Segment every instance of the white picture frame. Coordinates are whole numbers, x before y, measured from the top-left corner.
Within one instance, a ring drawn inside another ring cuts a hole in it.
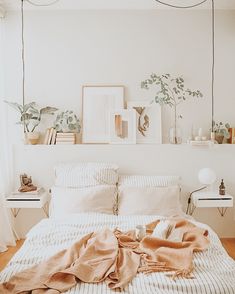
[[[110,114],[110,132],[109,130],[110,136],[110,144],[136,144],[136,111],[132,109],[117,109],[119,110],[111,111]]]
[[[82,110],[83,114],[82,123],[82,143],[109,143],[109,124],[110,120],[109,116],[111,110],[124,108],[124,86],[97,86],[83,86],[83,91],[82,95],[83,103]]]
[[[150,101],[128,101],[127,104],[127,108],[130,109],[134,109],[136,112],[136,140],[137,144],[162,144],[162,134],[161,111],[161,107],[159,104],[148,102]]]

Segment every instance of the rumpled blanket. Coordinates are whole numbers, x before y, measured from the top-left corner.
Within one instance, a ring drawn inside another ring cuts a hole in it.
[[[135,231],[122,232],[118,229],[112,230],[106,229],[88,234],[74,244],[69,248],[58,253],[47,260],[33,267],[16,274],[7,282],[0,284],[0,293],[23,294],[56,294],[65,292],[75,286],[80,281],[87,283],[97,283],[105,281],[110,289],[122,289],[136,276],[138,272],[146,273],[159,272],[169,272],[173,278],[180,277],[191,278],[193,269],[193,252],[203,251],[209,246],[208,231],[201,228],[184,219],[180,219],[176,220],[172,219],[172,233],[182,235],[182,242],[175,242],[151,236],[156,226],[161,222],[158,220],[145,226],[147,235],[140,241],[136,240]]]

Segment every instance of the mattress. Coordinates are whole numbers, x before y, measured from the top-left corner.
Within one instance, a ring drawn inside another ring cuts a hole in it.
[[[163,219],[159,216],[117,216],[94,213],[86,213],[82,214],[74,214],[58,219],[44,219],[39,223],[28,233],[26,241],[7,266],[0,274],[0,282],[7,281],[11,276],[48,258],[57,252],[68,247],[85,235],[90,232],[103,229],[105,227],[113,229],[117,227],[123,231],[133,229],[136,225],[145,224],[157,219]],[[194,279],[188,279],[178,278],[174,280],[166,275],[166,273],[138,274],[129,285],[125,287],[122,293],[128,293],[141,294],[145,293],[174,294],[178,293],[207,294],[235,294],[235,261],[228,256],[215,232],[205,224],[191,221],[200,227],[208,229],[209,233],[210,243],[208,250],[194,254]],[[115,291],[109,289],[105,283],[93,284],[81,283],[65,293],[69,294],[82,293],[91,294],[100,293],[98,294],[114,293]]]

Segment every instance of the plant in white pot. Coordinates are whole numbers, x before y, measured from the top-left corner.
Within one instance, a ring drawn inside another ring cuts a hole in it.
[[[15,102],[3,101],[20,113],[20,121],[16,123],[24,126],[25,139],[26,139],[27,144],[38,144],[40,136],[40,133],[35,131],[35,130],[40,123],[43,115],[48,114],[53,115],[58,109],[53,107],[47,106],[43,108],[40,109],[35,102],[33,102],[23,105],[21,105]]]
[[[229,139],[230,138],[230,134],[229,131],[230,125],[228,123],[224,124],[223,122],[218,122],[217,124],[214,120],[213,123],[213,129],[215,133],[215,140],[219,143],[217,144],[222,144],[224,139],[225,137],[225,139]]]
[[[203,97],[202,93],[198,90],[193,90],[186,88],[184,80],[181,76],[177,77],[173,77],[169,74],[158,75],[153,73],[149,78],[141,82],[141,88],[145,89],[149,89],[155,85],[157,91],[154,98],[155,102],[161,105],[167,105],[174,110],[174,122],[173,126],[170,131],[171,131],[170,136],[170,143],[176,144],[180,144],[182,141],[181,135],[178,128],[177,123],[177,119],[183,116],[178,114],[178,106],[190,97]]]

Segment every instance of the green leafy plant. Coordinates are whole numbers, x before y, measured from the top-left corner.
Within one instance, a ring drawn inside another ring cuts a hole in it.
[[[40,109],[35,102],[33,102],[23,105],[21,105],[15,102],[3,101],[6,103],[14,109],[20,113],[20,121],[16,123],[24,125],[24,128],[25,132],[34,132],[36,128],[40,123],[44,114],[49,114],[51,115],[55,113],[58,109],[53,107],[48,106]]]
[[[70,110],[66,110],[58,114],[55,120],[54,125],[54,126],[58,133],[59,132],[75,132],[79,133],[81,128],[80,123],[80,122],[77,116],[74,112]]]
[[[154,99],[155,102],[161,105],[166,105],[174,110],[174,127],[176,131],[177,123],[177,118],[182,118],[181,114],[179,115],[176,108],[190,97],[197,97],[195,98],[203,97],[203,94],[198,90],[192,90],[185,87],[185,83],[184,78],[180,76],[178,77],[173,77],[169,74],[158,75],[154,73],[152,73],[149,78],[141,82],[141,88],[149,90],[151,86],[152,88],[154,85],[157,89]],[[177,138],[175,137],[175,142],[177,145]]]
[[[230,125],[227,123],[220,122],[216,123],[217,122],[213,121],[213,129],[215,133],[219,135],[224,136],[224,138],[228,139],[230,138],[230,134],[229,131]]]

